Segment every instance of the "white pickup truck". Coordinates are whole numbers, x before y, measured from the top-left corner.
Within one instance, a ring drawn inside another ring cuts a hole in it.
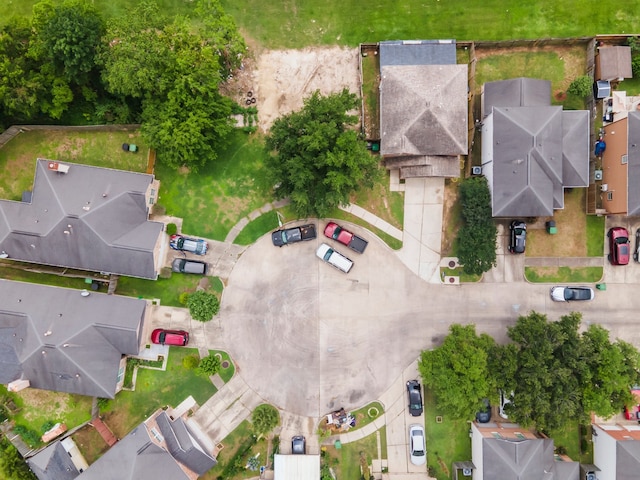
[[[348,258],[340,253],[334,250],[328,245],[323,243],[319,247],[316,253],[317,257],[345,273],[349,273],[349,272],[353,266],[353,262]]]

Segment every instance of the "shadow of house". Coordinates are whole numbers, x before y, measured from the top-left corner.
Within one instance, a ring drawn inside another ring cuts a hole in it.
[[[509,80],[487,83],[483,86],[482,101],[482,171],[488,181],[492,199],[492,216],[497,217],[529,217],[552,216],[554,210],[564,208],[564,188],[587,187],[589,183],[590,140],[589,135],[589,111],[565,111],[559,106],[551,106],[551,82],[537,79],[518,78]]]
[[[381,80],[380,85],[380,122],[381,140],[380,151],[387,169],[397,171],[401,179],[416,177],[458,177],[460,173],[460,155],[467,155],[467,94],[468,90],[467,65],[456,65],[456,46],[453,40],[440,41],[425,40],[421,41],[399,41],[379,42]]]
[[[93,293],[85,297],[77,290],[10,281],[0,279],[0,383],[9,384],[9,388],[17,390],[27,387],[105,398],[113,398],[117,390],[120,376],[124,374],[123,355],[136,355],[139,351],[146,307],[146,301],[131,298]]]
[[[138,426],[112,447],[77,478],[84,480],[111,478],[145,480],[172,479],[170,480],[196,479],[216,465],[216,459],[196,438],[182,418],[170,419],[163,410],[156,412],[142,424]]]
[[[11,259],[32,263],[152,279],[156,279],[160,268],[159,254],[164,224],[148,221],[149,207],[156,199],[158,186],[151,175],[38,159],[32,196],[29,203],[5,200],[0,200],[0,250]]]
[[[479,424],[472,422],[472,461],[474,466],[473,475],[473,480],[532,480],[536,479],[553,480],[581,480],[580,463],[566,460],[558,461],[555,457],[553,440],[548,438],[539,438],[530,432],[515,424]]]

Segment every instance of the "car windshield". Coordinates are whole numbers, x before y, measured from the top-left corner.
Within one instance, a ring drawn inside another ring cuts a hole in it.
[[[165,341],[166,335],[166,331],[165,333],[164,331],[160,333],[159,338],[160,343],[164,343]]]
[[[516,235],[522,235],[524,231],[522,228],[515,228],[514,230]]]

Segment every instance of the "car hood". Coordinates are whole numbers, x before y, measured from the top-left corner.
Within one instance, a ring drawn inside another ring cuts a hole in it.
[[[562,302],[566,301],[564,295],[564,288],[562,287],[555,287],[551,289],[551,296],[554,301],[558,301]]]

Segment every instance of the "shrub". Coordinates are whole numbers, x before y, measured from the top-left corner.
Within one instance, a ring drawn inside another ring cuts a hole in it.
[[[97,403],[99,411],[104,411],[109,407],[110,403],[110,399],[106,398],[98,398]]]
[[[219,371],[221,366],[221,362],[219,357],[215,355],[210,355],[203,358],[199,361],[198,370],[203,374],[209,376],[215,375]]]
[[[190,295],[189,292],[182,292],[179,296],[178,300],[181,305],[187,305],[189,296]]]
[[[582,75],[573,80],[567,90],[567,93],[578,96],[578,97],[585,98],[592,94],[592,89],[593,81],[591,77],[587,75]]]
[[[44,422],[41,428],[41,433],[43,434],[50,430],[50,429],[54,427],[55,424],[56,423],[50,420],[46,420],[48,421]]]
[[[254,431],[258,434],[266,434],[279,424],[279,413],[276,408],[268,404],[263,404],[256,407],[252,414],[252,420]]]
[[[203,322],[210,321],[219,311],[219,299],[214,295],[201,290],[199,290],[189,295],[187,303],[187,307],[189,308],[191,317],[196,320]]]
[[[200,361],[200,358],[196,355],[191,355],[184,357],[182,361],[183,367],[190,370],[196,369],[199,365]]]
[[[169,223],[166,227],[166,231],[167,235],[173,235],[177,233],[177,225],[173,223]]]

